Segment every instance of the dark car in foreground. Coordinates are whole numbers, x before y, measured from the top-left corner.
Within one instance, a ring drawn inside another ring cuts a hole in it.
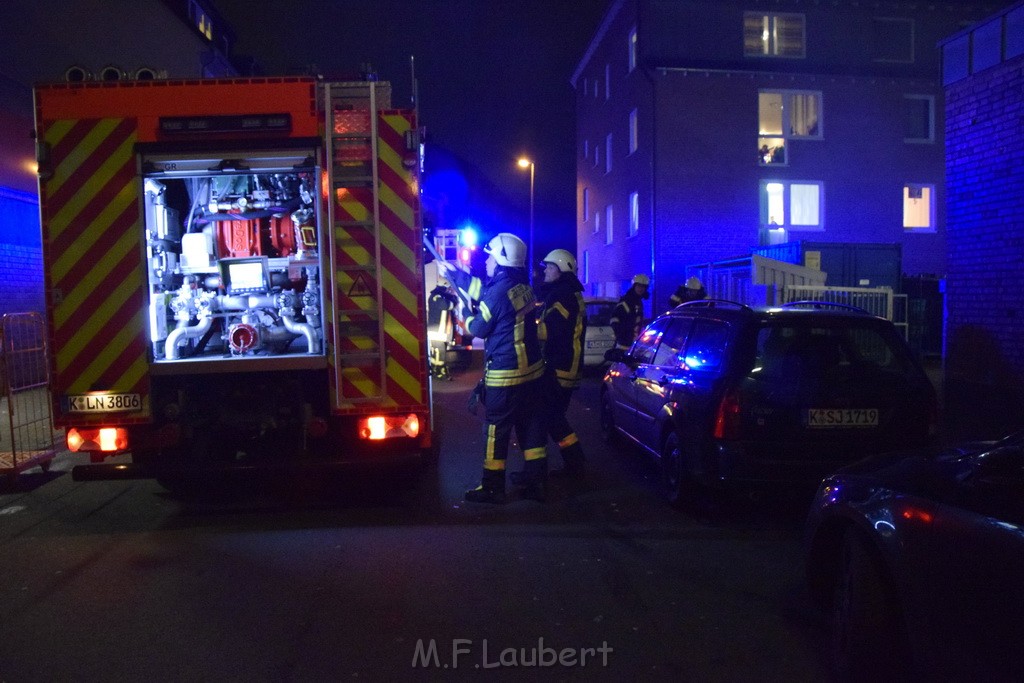
[[[826,474],[867,454],[926,445],[936,430],[936,395],[929,379],[892,323],[857,309],[814,302],[761,310],[732,302],[704,300],[683,304],[650,322],[627,352],[611,349],[601,392],[601,426],[607,438],[625,437],[660,460],[667,494],[672,503],[685,506],[704,491],[736,485],[804,485],[809,493]]]
[[[971,445],[944,451],[925,451],[874,456],[840,470],[822,482],[809,513],[807,525],[807,577],[812,596],[831,616],[833,661],[843,678],[865,680],[1020,680],[1024,675],[1024,432],[995,443]]]

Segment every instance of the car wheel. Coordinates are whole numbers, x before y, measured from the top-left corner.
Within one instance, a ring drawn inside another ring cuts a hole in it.
[[[843,680],[891,679],[903,677],[907,673],[908,653],[899,611],[887,576],[881,561],[860,532],[850,529],[844,536],[840,552],[838,571],[832,606],[831,650],[834,667]]]
[[[601,394],[600,406],[599,425],[602,439],[605,443],[612,444],[616,443],[618,439],[618,434],[615,426],[611,403],[611,399],[607,391]]]

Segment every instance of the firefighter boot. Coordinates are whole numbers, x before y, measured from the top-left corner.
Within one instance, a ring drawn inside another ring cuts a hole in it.
[[[481,483],[477,488],[466,491],[463,498],[467,502],[497,504],[503,504],[505,501],[505,474],[503,470],[494,471],[490,470],[484,470]]]
[[[577,440],[559,450],[562,457],[564,464],[563,468],[551,471],[550,476],[557,478],[580,480],[584,478],[585,472],[585,458],[581,447]]]
[[[542,456],[534,459],[529,459],[525,462],[522,479],[524,482],[522,490],[520,494],[521,498],[541,502],[545,502],[546,498],[547,480],[547,458]]]

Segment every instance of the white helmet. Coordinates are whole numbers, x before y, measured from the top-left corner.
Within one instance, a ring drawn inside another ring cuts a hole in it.
[[[567,250],[563,249],[554,249],[540,262],[543,264],[551,263],[556,265],[561,273],[571,273],[575,274],[577,271],[577,263],[573,254]]]
[[[684,285],[686,289],[697,290],[702,289],[702,284],[700,280],[696,277],[689,277],[686,281]]]
[[[633,285],[640,285],[649,286],[650,282],[650,278],[646,275],[642,274],[638,274],[633,277],[632,282]]]
[[[524,267],[525,263],[527,247],[523,240],[511,233],[503,232],[492,238],[484,248],[484,252],[492,256],[498,265],[513,267]]]

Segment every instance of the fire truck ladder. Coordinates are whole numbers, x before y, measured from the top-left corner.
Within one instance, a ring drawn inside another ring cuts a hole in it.
[[[337,405],[343,407],[364,403],[378,403],[387,396],[386,358],[381,263],[379,185],[374,179],[378,177],[378,83],[360,82],[324,83],[327,138],[327,165],[331,173],[331,195],[328,212],[331,229],[331,266],[337,282],[333,294],[335,337],[333,362],[338,370]]]

